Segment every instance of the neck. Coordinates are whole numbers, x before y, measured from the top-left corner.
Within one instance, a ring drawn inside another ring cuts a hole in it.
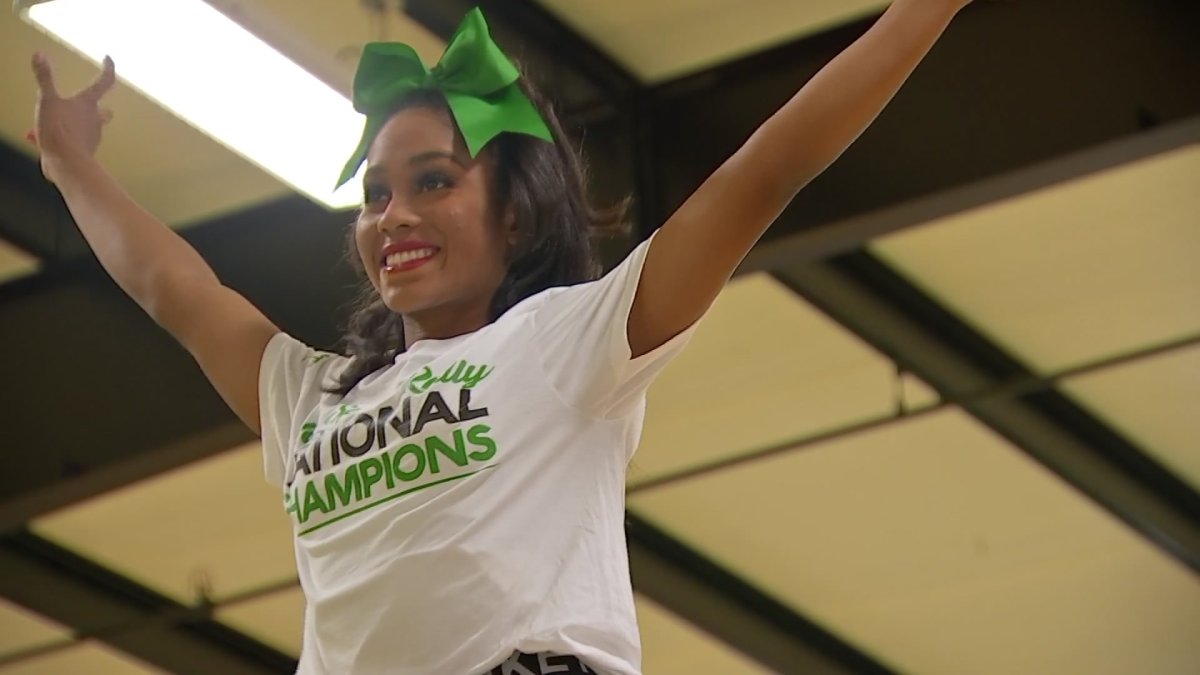
[[[419,341],[427,339],[447,339],[475,332],[490,322],[488,316],[488,306],[479,307],[444,307],[402,315],[406,350]]]

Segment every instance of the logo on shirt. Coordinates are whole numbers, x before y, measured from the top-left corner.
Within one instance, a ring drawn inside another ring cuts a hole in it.
[[[396,405],[369,410],[352,403],[341,403],[304,422],[300,431],[284,497],[285,510],[295,518],[301,536],[325,526],[413,492],[462,479],[494,467],[498,449],[487,423],[488,408],[472,402],[473,389],[494,369],[460,360],[439,374],[427,367],[408,380]]]

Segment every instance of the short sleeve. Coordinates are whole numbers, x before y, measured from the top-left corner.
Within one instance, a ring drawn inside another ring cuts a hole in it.
[[[327,384],[331,367],[345,358],[317,350],[281,331],[269,341],[262,357],[259,374],[259,403],[261,443],[263,448],[265,477],[269,483],[282,486],[286,477],[287,460],[296,417],[316,405],[323,394],[323,387]]]
[[[551,384],[569,404],[597,417],[614,418],[629,413],[642,399],[646,391],[660,372],[688,343],[698,324],[694,323],[652,351],[633,359],[628,341],[627,322],[648,250],[653,239],[653,235],[637,246],[620,264],[598,280],[568,287],[551,289],[534,314],[534,330],[544,371]]]

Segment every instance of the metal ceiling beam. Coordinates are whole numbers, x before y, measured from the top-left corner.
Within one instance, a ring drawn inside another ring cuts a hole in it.
[[[987,388],[1030,373],[974,334],[962,344],[945,342],[973,332],[954,317],[926,324],[910,315],[917,306],[941,309],[905,289],[912,306],[896,295],[902,282],[867,256],[848,256],[858,266],[851,276],[830,264],[804,264],[856,249],[874,237],[970,207],[1195,141],[1200,92],[1188,78],[1200,69],[1200,44],[1194,40],[1200,5],[1162,0],[1064,0],[1036,4],[974,3],[958,19],[874,126],[831,168],[800,193],[739,272],[777,269],[776,276],[939,390],[953,395]],[[1196,493],[1138,449],[1056,392],[970,405],[968,409],[1195,570],[1200,559]],[[870,25],[870,19],[655,87],[664,207],[676,206],[762,121],[822,66]],[[890,279],[866,292],[852,282],[885,276]],[[979,50],[979,44],[1019,44],[1019,49]],[[1106,44],[1101,55],[1089,46]]]
[[[0,526],[11,527],[46,506],[86,493],[98,476],[137,478],[230,446],[223,443],[250,438],[239,433],[235,418],[202,375],[192,358],[132,302],[90,257],[60,265],[43,274],[0,286],[0,352],[21,358],[7,358],[0,389],[6,417],[25,421],[6,432],[0,459]],[[349,265],[341,262],[348,228],[347,215],[331,213],[298,197],[254,208],[183,232],[227,284],[242,291],[272,319],[324,347],[334,347],[357,280]]]
[[[636,590],[776,673],[804,673],[808,675],[890,675],[894,671],[840,638],[801,616],[792,609],[678,541],[631,511],[627,519],[631,575]]]
[[[189,608],[135,583],[38,536],[25,532],[0,537],[0,595],[30,610],[70,628],[77,639],[97,639],[153,665],[179,675],[209,675],[213,673],[236,675],[277,675],[294,672],[297,660],[211,619],[204,608]]]
[[[1200,114],[1148,130],[1134,132],[1124,137],[1038,163],[931,194],[919,196],[875,210],[777,237],[755,246],[737,270],[739,275],[827,260],[857,250],[875,239],[984,206],[1107,171],[1200,143]]]
[[[801,191],[768,232],[765,241],[860,216],[1087,149],[1200,114],[1200,90],[1193,74],[1200,71],[1200,3],[1171,0],[1048,0],[1034,3],[977,1],[963,11],[882,114],[834,165]],[[676,209],[759,125],[872,23],[870,19],[840,27],[653,87],[651,95],[662,217]]]
[[[1052,388],[1014,398],[965,399],[962,408],[1141,534],[1147,540],[1194,571],[1200,573],[1200,495],[1131,442],[1056,390]],[[773,273],[779,281],[847,327],[907,371],[913,373],[946,397],[964,396],[1022,378],[1035,378],[1037,374],[916,288],[912,283],[867,253],[858,252],[827,262],[785,267]]]
[[[615,113],[640,86],[635,77],[624,67],[548,10],[531,0],[405,0],[404,12],[444,40],[448,40],[466,12],[478,6],[487,17],[490,30],[496,40],[542,87],[552,91],[561,107],[568,110],[592,110],[592,116]]]
[[[139,443],[132,452],[119,457],[92,457],[89,467],[55,474],[53,470],[56,463],[52,461],[48,470],[44,467],[40,473],[49,477],[39,484],[5,485],[7,496],[0,500],[0,535],[17,531],[37,517],[132,483],[158,475],[257,439],[239,420],[231,419],[199,432],[193,436],[154,447]],[[59,454],[57,446],[46,446],[47,454],[54,456]],[[96,450],[112,453],[113,448],[106,443]],[[42,463],[41,459],[30,460],[21,458],[21,464]],[[149,393],[162,395],[160,389]]]
[[[44,266],[52,268],[57,264],[70,259],[77,259],[87,252],[85,242],[74,227],[69,214],[57,190],[43,178],[36,162],[29,157],[0,141],[0,236],[41,259]]]
[[[101,640],[173,672],[292,672],[295,660],[210,620],[215,606],[204,603],[183,606],[34,534],[24,531],[0,538],[0,568],[7,572],[0,584],[0,593],[29,609],[74,629],[72,638],[0,656],[0,667],[30,660],[71,647],[88,638]],[[634,513],[627,517],[630,568],[635,590],[775,672],[803,672],[812,675],[891,675],[894,671],[677,541]],[[294,579],[254,592],[258,596],[295,588]],[[230,658],[240,663],[235,667],[228,665]]]

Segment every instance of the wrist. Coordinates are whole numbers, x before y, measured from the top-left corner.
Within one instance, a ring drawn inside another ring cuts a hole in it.
[[[894,0],[892,5],[903,5],[914,11],[927,12],[931,12],[948,19],[952,18],[958,14],[961,10],[972,2],[972,0]]]
[[[42,154],[40,160],[44,175],[52,182],[57,183],[87,170],[96,161],[93,156],[85,152],[77,150],[62,150]]]
[[[939,35],[947,29],[961,9],[971,2],[968,0],[894,0],[883,15],[887,20],[908,27],[902,30],[916,30],[923,34],[928,30],[933,30]]]

